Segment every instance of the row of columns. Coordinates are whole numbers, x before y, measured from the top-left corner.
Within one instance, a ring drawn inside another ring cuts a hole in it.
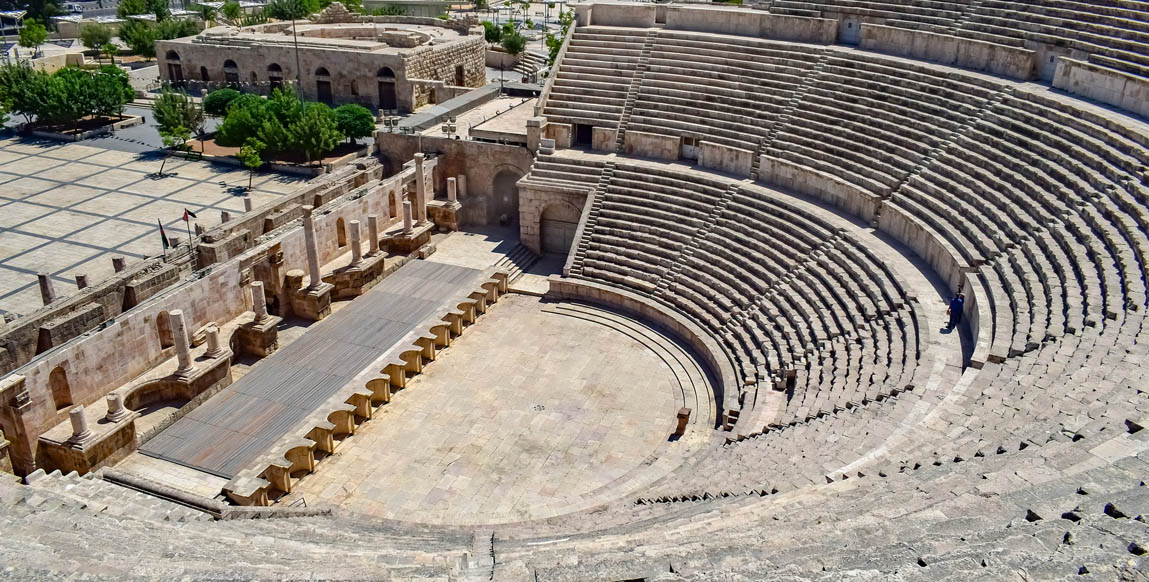
[[[57,298],[53,285],[50,274],[46,272],[38,272],[37,276],[39,288],[43,304],[47,305],[55,301]],[[113,268],[116,273],[123,271],[126,266],[126,259],[122,256],[117,255],[112,257],[112,262]],[[76,287],[81,290],[89,286],[89,279],[87,274],[75,274]]]

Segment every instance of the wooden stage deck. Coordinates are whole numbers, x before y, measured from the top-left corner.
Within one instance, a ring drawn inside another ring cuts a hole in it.
[[[407,264],[360,297],[307,331],[304,335],[259,363],[246,375],[161,432],[139,449],[144,454],[231,479],[290,430],[425,319],[444,309],[451,300],[465,295],[477,287],[481,270],[419,260]]]

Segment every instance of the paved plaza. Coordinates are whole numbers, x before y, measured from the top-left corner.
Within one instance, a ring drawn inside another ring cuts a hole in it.
[[[547,304],[534,297],[509,294],[386,405],[313,474],[301,480],[285,503],[304,496],[309,505],[334,505],[380,517],[427,523],[475,524],[509,522],[559,515],[619,497],[619,488],[636,479],[634,474],[662,470],[648,460],[666,446],[676,416],[672,372],[656,354],[639,342],[597,323],[545,311]],[[650,481],[658,475],[640,475]]]
[[[73,144],[0,137],[0,315],[26,315],[42,306],[35,273],[50,272],[57,297],[76,292],[75,274],[87,274],[92,284],[112,274],[111,256],[123,255],[129,262],[162,253],[157,220],[163,223],[169,237],[187,238],[187,232],[181,219],[184,207],[198,215],[196,221],[208,228],[220,223],[220,210],[241,214],[248,177],[246,170],[174,158],[168,161],[163,179],[154,178],[162,160],[158,153],[109,149],[82,142]],[[303,178],[270,174],[257,174],[253,183],[252,200],[256,207],[299,187]]]

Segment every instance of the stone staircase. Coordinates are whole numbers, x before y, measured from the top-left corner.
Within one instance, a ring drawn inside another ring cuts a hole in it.
[[[641,51],[641,55],[634,72],[627,92],[621,117],[617,128],[615,150],[622,153],[625,141],[625,135],[645,73],[649,66],[649,61],[655,40],[659,29],[651,29],[647,34]]]
[[[593,198],[582,235],[577,243],[575,256],[572,262],[570,272],[570,276],[581,276],[583,272],[583,265],[585,254],[590,244],[590,238],[594,230],[602,204],[603,196],[611,181],[615,167],[614,162],[606,162],[603,167],[599,180],[589,196]]]
[[[699,241],[705,239],[725,209],[739,190],[738,184],[730,184],[719,201],[712,209],[704,226],[695,233],[690,243],[682,248],[682,256],[691,256],[697,248]],[[671,284],[680,276],[684,266],[684,261],[676,260],[671,268],[657,283],[653,295],[658,298],[667,293]]]
[[[506,270],[509,274],[508,283],[512,283],[516,281],[532,266],[539,260],[539,256],[535,254],[523,245],[519,243],[506,255],[495,264],[495,268],[502,270]]]

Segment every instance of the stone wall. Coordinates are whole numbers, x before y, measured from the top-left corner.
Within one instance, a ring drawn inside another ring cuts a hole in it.
[[[1052,83],[1054,87],[1084,98],[1091,99],[1130,111],[1139,115],[1149,117],[1149,80],[1111,69],[1096,66],[1088,62],[1064,57],[1056,58],[1057,66]]]
[[[1035,51],[931,32],[871,24],[862,24],[860,47],[889,54],[981,71],[1023,81],[1033,79],[1036,74]]]
[[[589,186],[584,190],[554,188],[539,188],[526,185],[519,185],[519,226],[520,242],[538,256],[542,254],[540,236],[541,232],[540,225],[542,213],[549,206],[556,204],[567,204],[581,214],[593,189]]]
[[[403,54],[404,65],[407,79],[417,79],[441,81],[449,85],[456,85],[456,67],[461,65],[464,69],[465,81],[462,86],[475,88],[486,84],[486,40],[481,36],[474,36],[462,41],[448,44],[419,47]],[[431,102],[431,91],[424,87],[416,86],[412,88],[415,108]],[[438,101],[444,101],[455,95],[443,95]]]
[[[433,189],[437,198],[446,198],[446,177],[465,176],[465,183],[459,183],[458,198],[463,205],[460,217],[460,226],[494,224],[500,214],[518,215],[519,202],[503,198],[512,193],[496,192],[495,182],[501,173],[504,177],[517,175],[512,182],[528,172],[534,158],[526,146],[497,144],[465,140],[453,140],[442,137],[413,136],[383,132],[375,133],[378,154],[388,168],[397,168],[421,149],[424,153],[437,155],[437,163],[432,178]]]
[[[836,19],[814,18],[770,14],[762,11],[683,6],[671,6],[666,10],[666,29],[714,33],[823,44],[832,44],[837,38],[838,23]]]

